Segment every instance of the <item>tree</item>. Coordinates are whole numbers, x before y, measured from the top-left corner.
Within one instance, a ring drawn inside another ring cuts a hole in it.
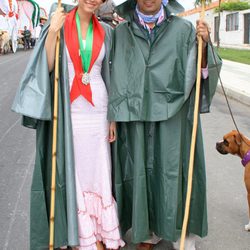
[[[204,2],[206,4],[212,3],[211,2],[211,0],[196,0],[195,2],[195,6],[200,5]]]
[[[215,31],[216,33],[217,31],[217,48],[221,47],[220,46],[220,28],[221,14],[220,16],[221,12],[221,0],[219,0],[219,4],[218,9],[219,9],[218,16],[218,23],[215,25],[217,25]],[[204,1],[206,2],[204,3],[207,4],[211,3],[211,0],[206,1],[204,0],[197,0],[195,2],[195,6],[200,5],[202,5],[200,4]]]
[[[217,49],[219,49],[220,45],[220,29],[221,15],[221,0],[219,0],[219,7],[218,20],[217,35]]]

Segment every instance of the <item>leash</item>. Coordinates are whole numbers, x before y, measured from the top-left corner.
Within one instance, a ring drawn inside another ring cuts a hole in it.
[[[243,141],[249,146],[250,146],[242,136],[240,132],[234,117],[231,107],[229,103],[228,97],[227,97],[223,83],[221,79],[219,70],[217,62],[215,56],[214,48],[212,43],[210,33],[208,28],[207,28],[209,36],[209,40],[208,42],[212,49],[212,54],[214,62],[215,62],[217,74],[222,88],[223,93],[225,97],[226,101],[230,114],[231,117],[234,125],[242,140]]]

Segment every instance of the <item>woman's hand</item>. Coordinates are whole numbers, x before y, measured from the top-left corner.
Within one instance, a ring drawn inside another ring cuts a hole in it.
[[[65,14],[63,7],[59,7],[61,8],[57,8],[55,12],[52,13],[52,15],[50,25],[49,32],[53,32],[57,33],[62,27],[65,21],[66,16],[66,12]]]
[[[64,9],[61,7],[62,8],[58,8],[52,15],[49,30],[45,43],[45,47],[47,56],[48,68],[50,73],[54,68],[55,60],[55,52],[57,37],[58,32],[59,32],[63,25],[66,17],[66,13],[64,13]]]
[[[109,129],[109,142],[111,143],[115,141],[116,139],[116,122],[110,122]]]

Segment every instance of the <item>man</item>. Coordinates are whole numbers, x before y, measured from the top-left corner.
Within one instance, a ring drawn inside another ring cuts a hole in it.
[[[112,22],[114,9],[113,1],[112,0],[108,0],[106,1],[105,2],[105,3],[101,5],[99,9],[96,12],[96,16],[100,18],[100,19],[105,21],[108,20],[108,21],[111,20]]]
[[[30,44],[31,34],[30,30],[27,29],[27,26],[24,26],[24,31],[22,32],[24,43],[24,47],[25,51],[26,49],[30,49]]]
[[[32,33],[31,43],[31,47],[34,48],[40,36],[40,34],[45,23],[46,23],[47,19],[47,17],[45,16],[41,16],[40,18],[40,22],[38,26],[35,27]]]
[[[199,21],[197,25],[197,34],[191,23],[173,14],[184,9],[174,0],[168,0],[165,7],[160,0],[137,0],[137,5],[133,0],[129,0],[117,8],[117,13],[127,20],[117,27],[114,33],[114,46],[113,65],[111,76],[111,87],[109,95],[109,120],[117,122],[117,141],[113,147],[114,185],[114,190],[118,205],[119,216],[122,233],[126,233],[128,229],[132,228],[132,242],[139,243],[136,249],[150,249],[158,242],[160,238],[171,241],[176,241],[180,236],[184,214],[190,146],[193,121],[193,117],[196,71],[197,44],[196,35],[202,36],[203,42],[203,58],[202,62],[203,74],[201,94],[200,112],[208,112],[217,82],[216,70],[211,55],[211,48],[208,44],[208,28],[205,22]],[[203,237],[207,235],[206,178],[201,126],[198,125],[193,182],[193,189],[188,229],[188,233]],[[217,56],[217,60],[220,65],[220,60]]]
[[[36,41],[39,39],[41,31],[43,27],[47,20],[47,17],[46,16],[42,16],[41,18],[40,16],[40,21],[39,25],[35,28],[35,37]]]

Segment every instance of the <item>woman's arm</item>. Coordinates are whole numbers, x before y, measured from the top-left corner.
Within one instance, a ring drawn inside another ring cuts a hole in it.
[[[51,21],[48,34],[45,42],[45,46],[49,71],[50,72],[53,70],[55,62],[55,52],[57,36],[58,33],[62,27],[64,23],[66,17],[66,13],[64,13],[64,9],[61,7],[62,8],[58,8],[54,13],[51,19]]]

